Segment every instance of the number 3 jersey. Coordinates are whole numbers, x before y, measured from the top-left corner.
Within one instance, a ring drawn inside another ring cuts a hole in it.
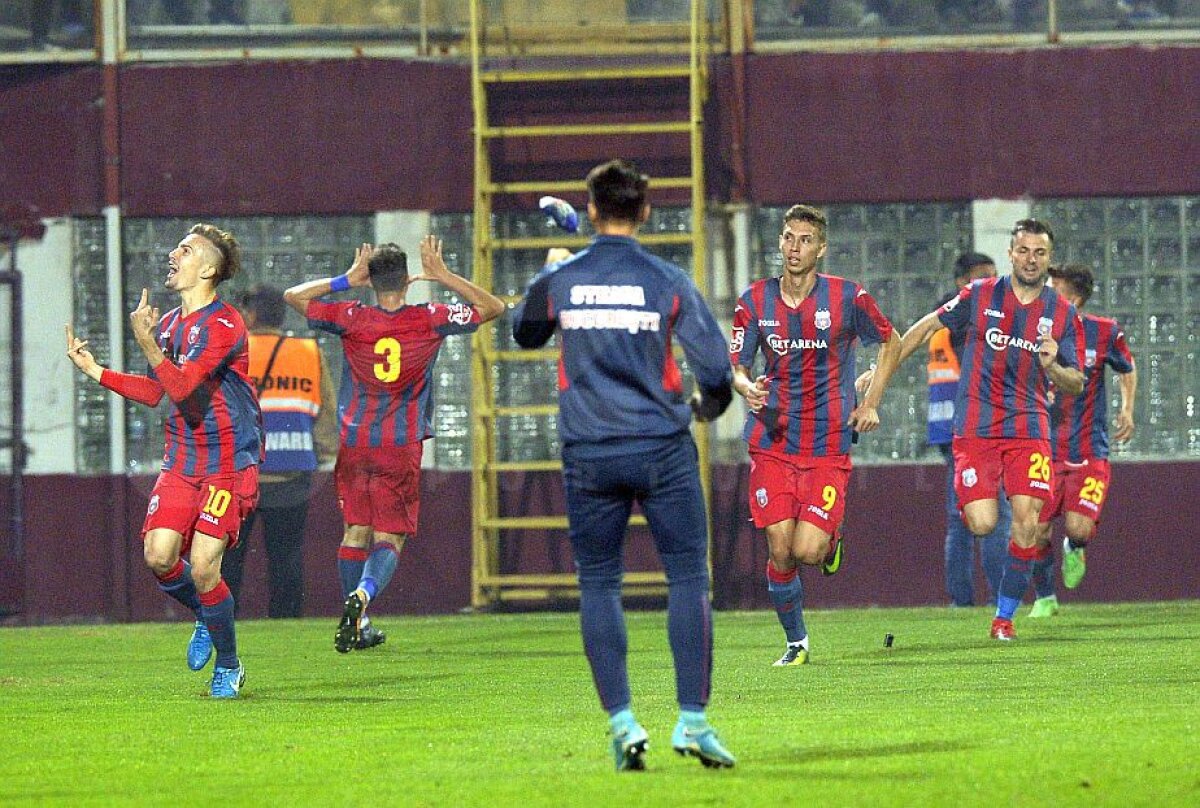
[[[345,359],[338,399],[341,445],[349,447],[391,447],[420,441],[432,436],[432,402],[430,385],[434,363],[443,340],[450,335],[474,332],[482,322],[478,311],[470,305],[432,303],[406,306],[393,311],[355,301],[310,300],[306,312],[310,326],[340,336]]]

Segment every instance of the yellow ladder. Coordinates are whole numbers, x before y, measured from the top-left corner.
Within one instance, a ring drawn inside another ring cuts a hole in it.
[[[603,155],[592,163],[619,156],[641,163],[638,139],[648,135],[686,135],[689,140],[688,174],[650,178],[652,204],[669,192],[690,191],[690,228],[687,232],[648,233],[638,238],[644,245],[690,245],[692,277],[703,295],[707,292],[703,139],[703,105],[706,98],[710,25],[705,16],[706,2],[692,0],[689,21],[673,26],[656,22],[643,31],[637,23],[587,21],[588,25],[513,24],[503,10],[521,4],[520,0],[500,0],[500,19],[489,19],[486,12],[497,7],[497,0],[470,0],[470,28],[472,95],[474,114],[474,196],[473,279],[513,303],[518,297],[495,287],[494,259],[504,251],[586,246],[585,236],[538,237],[497,235],[493,228],[493,201],[505,195],[577,195],[587,190],[583,178],[526,180],[494,177],[496,144],[554,137],[572,144],[587,138],[621,139],[623,151]],[[562,469],[560,460],[501,460],[498,452],[499,418],[557,415],[556,402],[509,406],[497,405],[498,365],[558,360],[558,350],[505,350],[497,345],[496,325],[488,325],[474,335],[472,365],[472,605],[480,609],[508,601],[533,601],[578,596],[575,573],[518,573],[501,571],[501,535],[508,530],[566,531],[567,516],[501,513],[500,480],[504,472],[536,473]],[[497,88],[530,88],[559,93],[571,92],[577,85],[612,87],[635,80],[686,83],[687,115],[630,122],[508,124],[491,120],[488,100]],[[623,582],[628,595],[660,595],[667,590],[662,572],[628,572]],[[695,428],[705,500],[710,491],[708,429]],[[631,518],[630,525],[647,524],[639,513]],[[529,269],[527,279],[542,267],[540,261]],[[575,9],[585,7],[572,0],[562,5]]]

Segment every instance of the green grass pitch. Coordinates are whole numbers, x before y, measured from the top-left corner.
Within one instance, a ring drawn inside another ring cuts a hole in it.
[[[772,613],[717,613],[714,688],[708,715],[740,762],[734,770],[711,771],[669,750],[676,709],[663,612],[629,613],[630,664],[635,712],[651,734],[647,772],[615,774],[608,751],[607,723],[594,694],[574,614],[377,617],[389,642],[371,651],[337,655],[331,645],[336,620],[245,621],[238,628],[248,679],[240,700],[217,703],[206,696],[210,671],[192,673],[183,660],[191,625],[181,623],[1,629],[0,639],[0,805],[136,805],[579,806],[985,806],[1200,806],[1200,601],[1147,604],[1065,605],[1058,617],[1037,621],[1018,617],[1019,640],[1007,645],[989,639],[987,609],[850,609],[809,613],[813,664],[788,669],[770,666],[782,648],[781,633]]]

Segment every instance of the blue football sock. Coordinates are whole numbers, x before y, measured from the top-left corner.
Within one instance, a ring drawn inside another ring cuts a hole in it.
[[[1031,566],[1031,575],[1036,597],[1043,598],[1055,595],[1054,576],[1054,566],[1055,558],[1051,549],[1047,548],[1044,557],[1035,558]]]
[[[700,728],[707,725],[706,713],[702,710],[697,711],[695,710],[682,709],[680,712],[680,719],[688,728]]]
[[[803,586],[798,570],[794,569],[790,573],[777,571],[769,561],[767,571],[768,589],[780,623],[785,632],[788,643],[798,643],[807,636],[802,610],[803,596]]]
[[[208,628],[216,654],[215,666],[225,668],[237,668],[239,664],[237,649],[234,608],[235,601],[225,582],[221,580],[213,590],[200,595],[202,619]]]
[[[707,572],[670,581],[668,592],[668,634],[675,668],[677,701],[682,709],[702,712],[709,699],[711,681],[713,632]]]
[[[627,637],[620,597],[620,581],[613,586],[582,586],[580,594],[580,619],[584,647],[601,703],[607,712],[618,711],[631,703],[626,664]]]
[[[197,620],[201,619],[201,603],[191,573],[191,565],[182,559],[177,562],[174,568],[163,576],[157,576],[159,588],[166,594],[191,610]]]
[[[343,599],[349,596],[357,587],[362,577],[368,554],[365,548],[350,547],[343,545],[339,547],[337,564]]]
[[[372,601],[386,588],[392,577],[398,563],[399,551],[394,545],[388,542],[377,542],[371,552],[366,561],[358,587],[364,590]]]
[[[1010,542],[1008,560],[1001,583],[997,606],[997,617],[1007,620],[1011,620],[1029,586],[1032,563],[1036,548],[1020,548]]]

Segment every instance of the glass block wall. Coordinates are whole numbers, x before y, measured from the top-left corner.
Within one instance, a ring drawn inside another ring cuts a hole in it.
[[[883,312],[901,333],[920,317],[932,310],[953,291],[952,263],[960,252],[971,249],[972,219],[970,203],[923,204],[832,205],[824,208],[829,218],[828,247],[821,271],[859,282],[875,298]],[[941,459],[926,446],[926,367],[920,354],[912,356],[894,375],[880,408],[880,429],[862,436],[854,451],[855,463],[909,462],[927,457]],[[777,245],[786,207],[767,207],[755,211],[753,241],[755,279],[782,273],[782,258]],[[865,369],[878,350],[874,347],[859,352],[858,370]]]
[[[1124,329],[1139,372],[1134,437],[1128,444],[1115,446],[1114,456],[1144,458],[1200,458],[1200,415],[1197,411],[1200,383],[1197,361],[1200,356],[1200,197],[1067,200],[1045,200],[1034,203],[1034,214],[1050,222],[1057,236],[1056,257],[1058,261],[1088,264],[1093,269],[1098,287],[1084,310],[1115,318]],[[1119,389],[1112,380],[1108,385],[1110,419],[1120,402]]]
[[[107,240],[105,219],[100,218],[76,219],[73,231],[73,279],[76,290],[86,290],[86,294],[76,293],[74,299],[74,328],[77,334],[90,342],[89,348],[100,363],[106,366],[113,365],[108,330],[108,304],[106,260]],[[112,393],[78,374],[72,374],[75,379],[74,398],[75,404],[77,469],[83,473],[106,473],[110,470],[111,458],[108,402]]]
[[[1135,439],[1116,454],[1137,459],[1200,458],[1200,372],[1196,368],[1200,314],[1200,198],[1047,200],[1034,203],[1034,214],[1051,222],[1058,235],[1056,260],[1088,262],[1096,271],[1099,289],[1087,309],[1116,318],[1124,325],[1139,366],[1140,386]],[[830,231],[824,270],[863,283],[898,329],[904,329],[952,292],[951,264],[960,251],[971,248],[971,204],[829,205]],[[227,217],[213,221],[237,234],[243,246],[246,274],[223,287],[228,298],[255,281],[285,286],[345,271],[359,242],[374,240],[372,217]],[[893,379],[881,411],[881,429],[863,438],[854,455],[858,463],[941,461],[925,447],[925,367],[920,355],[910,358]],[[470,467],[470,339],[455,337],[444,342],[435,371],[436,466],[450,469]],[[104,220],[81,219],[75,231],[75,283],[89,292],[75,297],[75,323],[107,364]],[[122,312],[134,307],[142,287],[160,289],[167,255],[190,226],[192,219],[129,219],[124,224],[126,280]],[[76,380],[77,451],[80,471],[102,473],[109,469],[107,391]],[[513,416],[500,423],[500,455],[506,461],[556,458],[559,451],[555,416]],[[551,403],[556,395],[554,361],[500,363],[494,369],[500,405]],[[133,403],[126,407],[129,472],[153,472],[161,459],[163,404],[157,412]],[[785,208],[767,207],[752,212],[751,271],[754,278],[781,271],[778,236]],[[434,214],[431,227],[444,241],[444,256],[452,271],[472,277],[471,215]],[[519,295],[542,264],[543,251],[502,252],[495,266],[494,288],[498,294]],[[737,398],[711,454],[716,462],[743,462],[746,453],[735,426],[745,414]],[[541,214],[499,213],[493,225],[498,236],[554,234]],[[715,314],[727,331],[737,293],[730,266],[713,269],[728,275],[709,287],[729,291],[709,297]],[[644,232],[677,232],[690,226],[689,209],[657,209]],[[691,264],[687,246],[655,247],[654,252],[685,268]],[[340,377],[341,357],[335,338],[320,337],[336,381]],[[494,326],[498,348],[512,350],[511,320],[505,315]],[[127,335],[126,353],[131,370],[141,370],[140,353]],[[303,319],[289,311],[288,328],[304,333]],[[160,292],[155,302],[162,308],[175,304]],[[450,300],[449,293],[438,288],[434,299]],[[1114,407],[1120,394],[1110,382]],[[994,255],[1002,268],[1008,259]]]

